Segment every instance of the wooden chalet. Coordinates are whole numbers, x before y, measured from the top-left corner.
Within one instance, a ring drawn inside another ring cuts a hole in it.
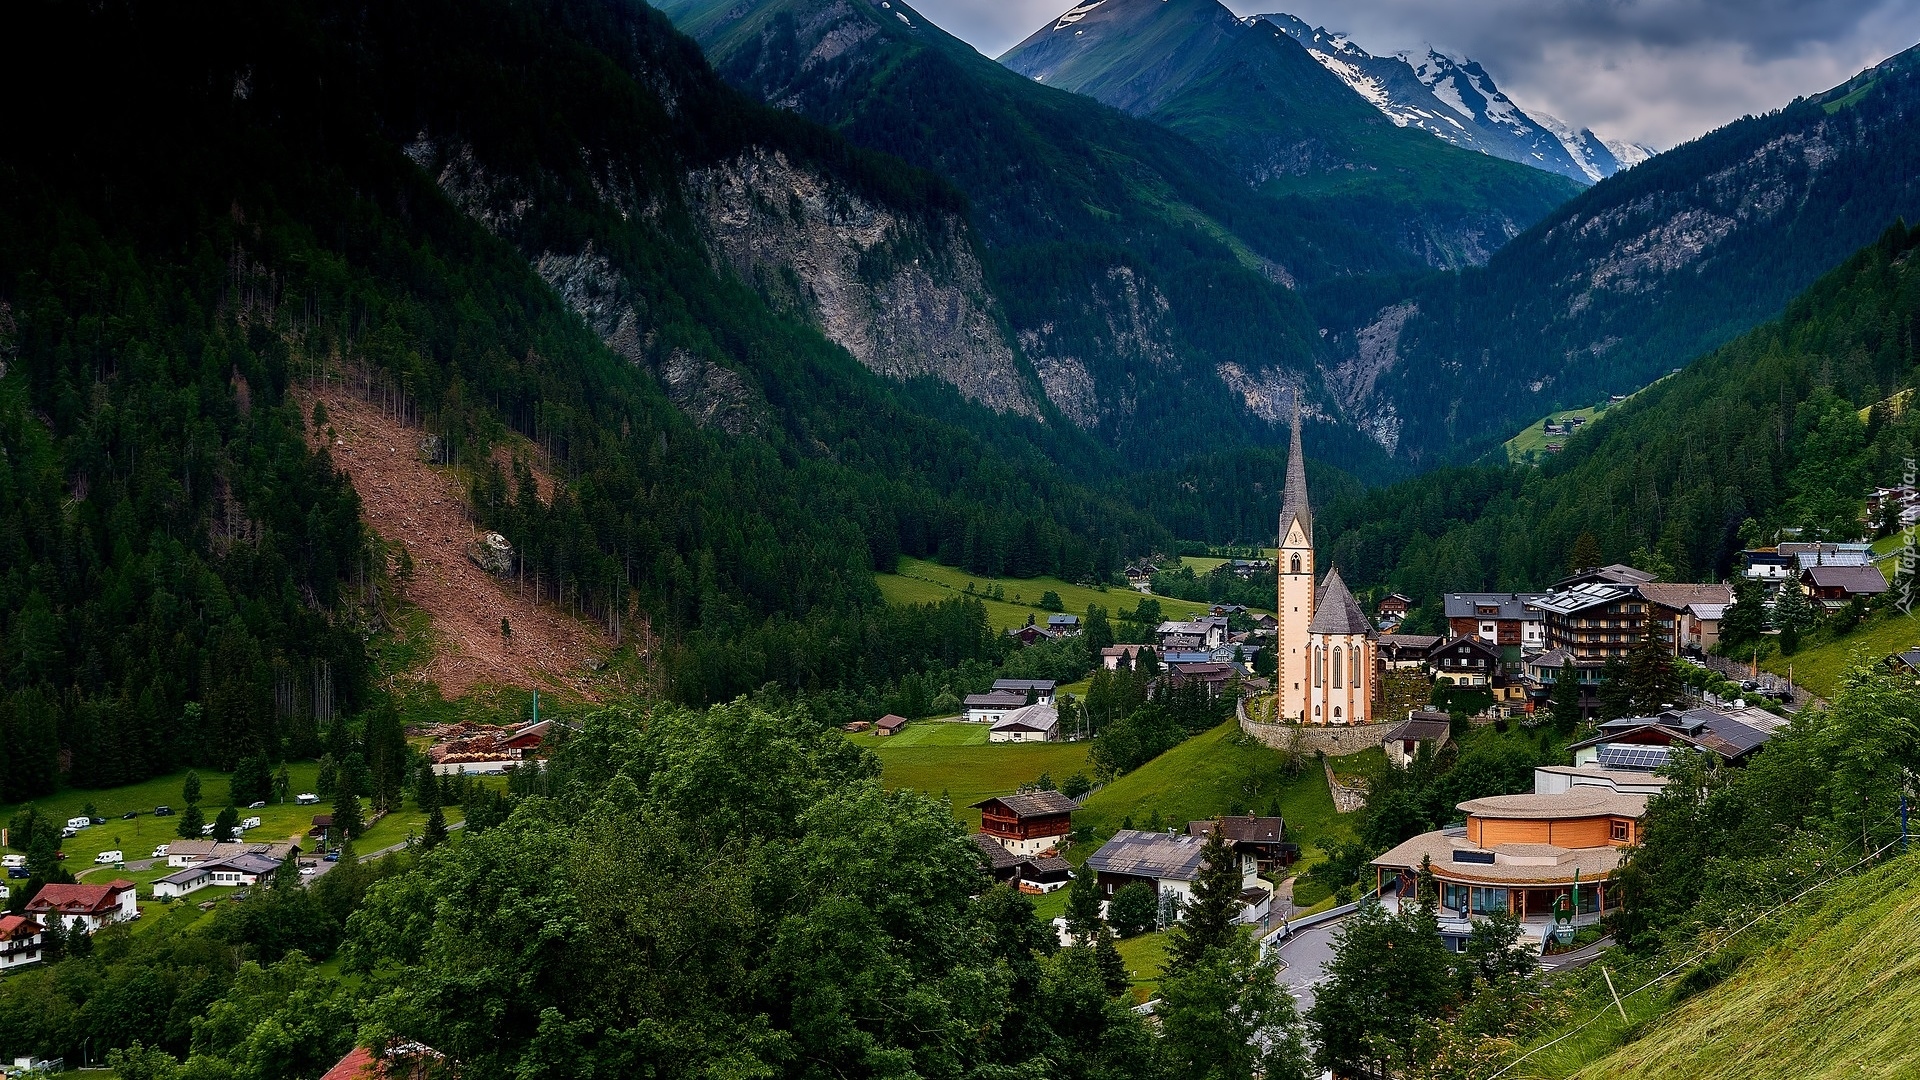
[[[1072,799],[1056,791],[1040,791],[993,797],[971,805],[982,813],[982,833],[992,837],[1014,855],[1023,857],[1038,855],[1062,846],[1072,830],[1071,816],[1077,805]]]

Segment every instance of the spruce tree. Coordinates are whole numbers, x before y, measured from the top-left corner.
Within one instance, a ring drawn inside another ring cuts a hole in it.
[[[1170,975],[1198,966],[1211,952],[1228,947],[1238,936],[1236,925],[1242,881],[1240,858],[1227,841],[1222,821],[1216,820],[1203,849],[1203,861],[1199,876],[1194,882],[1192,900],[1185,906],[1186,916],[1173,931],[1167,971]]]
[[[239,815],[237,809],[233,805],[229,805],[220,811],[216,818],[213,838],[217,841],[222,841],[236,839],[238,833]]]
[[[363,829],[363,824],[359,799],[350,787],[342,785],[333,804],[332,829],[336,836],[344,840],[357,838]]]
[[[197,803],[188,803],[180,813],[177,828],[177,835],[183,838],[192,839],[200,839],[205,823],[203,813]]]
[[[1816,620],[1816,614],[1798,580],[1789,577],[1780,587],[1773,606],[1772,619],[1775,626],[1784,632],[1790,629],[1796,632],[1803,632],[1813,626]]]
[[[1571,732],[1582,721],[1581,692],[1577,668],[1570,657],[1561,667],[1551,692],[1550,708],[1555,728],[1563,732]]]
[[[182,796],[183,803],[190,805],[198,803],[201,796],[202,783],[197,771],[189,770],[183,781]]]
[[[1068,934],[1076,944],[1087,944],[1104,926],[1101,911],[1101,902],[1095,874],[1091,869],[1083,868],[1074,874],[1069,889],[1069,895],[1065,915]]]
[[[441,808],[436,805],[430,811],[424,829],[420,845],[422,851],[429,851],[443,844],[448,838],[448,828]]]

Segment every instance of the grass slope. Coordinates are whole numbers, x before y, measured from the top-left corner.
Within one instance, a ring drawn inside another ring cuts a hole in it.
[[[1789,657],[1776,655],[1762,662],[1762,668],[1782,676],[1791,676],[1796,683],[1823,697],[1830,697],[1838,690],[1840,675],[1859,657],[1875,664],[1886,656],[1920,646],[1920,618],[1891,609],[1865,621],[1855,631],[1841,638],[1805,647]]]
[[[998,585],[1003,591],[1005,601],[983,600],[991,624],[997,629],[1009,629],[1025,625],[1030,615],[1043,624],[1049,613],[1036,606],[1043,593],[1050,590],[1060,595],[1066,613],[1083,615],[1089,605],[1097,605],[1112,615],[1122,607],[1132,608],[1142,596],[1128,589],[1112,588],[1103,590],[1048,577],[1025,579],[981,577],[928,560],[901,558],[894,574],[875,574],[875,580],[887,602],[895,604],[929,604],[963,594],[970,583],[977,595]],[[1208,604],[1157,596],[1168,619],[1207,610]]]
[[[1750,961],[1720,985],[1685,1002],[1640,1037],[1571,1074],[1585,1079],[1655,1075],[1666,1080],[1809,1080],[1920,1076],[1920,1027],[1912,1020],[1920,1011],[1920,952],[1913,948],[1914,929],[1920,926],[1920,856],[1909,856],[1843,884],[1780,943]],[[1536,1076],[1567,1075],[1556,1071],[1532,1073]]]
[[[992,796],[1008,794],[1046,772],[1058,781],[1077,771],[1087,771],[1088,743],[989,744],[987,725],[963,722],[919,721],[896,736],[880,737],[867,733],[849,734],[844,737],[880,757],[883,783],[890,788],[908,788],[936,795],[945,792],[952,802],[954,815],[971,829],[978,829],[981,815],[967,805]]]
[[[1143,829],[1157,810],[1164,825],[1184,829],[1186,823],[1238,810],[1280,814],[1285,819],[1286,837],[1303,848],[1302,868],[1320,858],[1316,845],[1354,838],[1352,819],[1334,811],[1323,770],[1314,764],[1296,778],[1285,775],[1281,754],[1240,734],[1236,723],[1231,721],[1181,744],[1109,784],[1090,797],[1075,818],[1075,826],[1091,826],[1100,839],[1108,838],[1129,818]],[[1365,754],[1339,759],[1341,771],[1355,771],[1370,762]]]

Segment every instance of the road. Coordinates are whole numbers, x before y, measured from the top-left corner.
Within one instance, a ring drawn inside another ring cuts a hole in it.
[[[1300,930],[1276,951],[1286,966],[1279,977],[1280,984],[1293,995],[1298,1010],[1302,1015],[1313,1006],[1316,989],[1324,980],[1323,966],[1333,958],[1333,941],[1345,920],[1337,919]]]

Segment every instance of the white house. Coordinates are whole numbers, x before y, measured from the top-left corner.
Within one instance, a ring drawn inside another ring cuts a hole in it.
[[[996,723],[1008,712],[1025,707],[1028,701],[1024,692],[1018,693],[1008,690],[995,690],[987,693],[968,695],[964,701],[968,721],[979,723]]]
[[[251,886],[257,884],[261,878],[270,877],[281,864],[281,860],[257,854],[243,854],[217,863],[205,865],[212,878],[211,884],[221,886]]]
[[[154,899],[168,899],[179,898],[212,884],[212,874],[205,865],[195,865],[178,871],[156,880],[151,888]]]
[[[43,938],[44,927],[33,920],[21,916],[8,914],[0,917],[0,972],[39,961]]]
[[[1095,873],[1102,901],[1110,901],[1119,889],[1138,881],[1153,884],[1164,903],[1171,896],[1182,908],[1193,899],[1193,886],[1202,870],[1206,836],[1123,829],[1087,859],[1084,869]],[[1271,907],[1271,892],[1262,885],[1258,875],[1257,860],[1252,854],[1236,852],[1241,872],[1241,922],[1256,922],[1264,918]]]
[[[65,884],[47,884],[27,903],[26,910],[28,916],[45,924],[57,919],[66,924],[78,923],[92,933],[113,922],[129,920],[138,917],[136,886],[132,881],[118,879],[101,885]]]
[[[1038,742],[1057,741],[1059,737],[1057,708],[1049,704],[1026,705],[1003,714],[1000,719],[994,722],[989,734],[990,741],[995,743],[1016,742]]]
[[[995,693],[1010,693],[1020,695],[1024,705],[1028,696],[1032,696],[1034,701],[1041,704],[1053,704],[1057,687],[1056,680],[1020,679],[996,679],[991,688]]]

